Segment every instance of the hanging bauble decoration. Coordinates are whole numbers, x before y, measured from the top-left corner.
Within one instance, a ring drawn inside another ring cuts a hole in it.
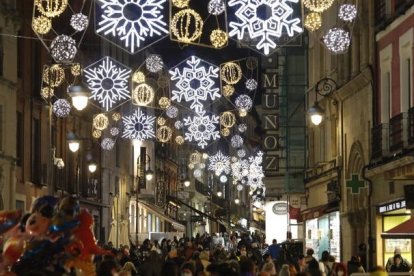
[[[70,24],[73,29],[77,31],[83,31],[88,27],[89,21],[88,17],[85,15],[81,13],[77,13],[72,15],[70,20]]]
[[[160,55],[159,55],[152,54],[148,56],[145,61],[147,70],[153,73],[159,72],[159,71],[163,69],[164,65],[163,61]]]
[[[167,107],[166,111],[166,115],[171,118],[176,118],[178,115],[178,108],[172,105],[168,106],[170,107]]]
[[[95,129],[92,131],[92,134],[93,138],[99,139],[101,137],[102,133],[102,131]]]
[[[196,178],[200,178],[202,175],[202,171],[199,169],[195,169],[193,173],[194,177]]]
[[[235,116],[232,112],[228,111],[224,112],[220,115],[220,121],[221,125],[227,128],[231,128],[236,122],[236,118]]]
[[[74,76],[80,76],[81,72],[81,67],[79,63],[76,63],[72,65],[70,69],[71,70],[71,74]]]
[[[214,48],[220,48],[226,45],[228,41],[228,38],[227,33],[222,30],[218,29],[216,29],[212,31],[210,35],[210,41]]]
[[[183,122],[178,120],[179,121],[177,121],[174,123],[174,127],[178,130],[180,130],[183,126]]]
[[[110,130],[110,134],[113,136],[115,136],[119,135],[120,131],[118,127],[112,127]]]
[[[165,97],[161,97],[158,102],[158,103],[160,107],[160,108],[164,109],[168,108],[171,104],[171,102],[169,98]]]
[[[120,120],[122,117],[121,113],[117,112],[114,112],[112,115],[112,119],[116,122]]]
[[[183,136],[176,136],[175,141],[178,145],[182,145],[184,143],[184,139]]]
[[[133,104],[142,106],[146,106],[152,102],[154,98],[154,91],[152,87],[147,84],[143,83],[142,83],[135,87],[135,88],[132,92],[132,96],[131,96]]]
[[[227,128],[222,128],[220,132],[221,132],[221,135],[225,137],[229,136],[230,132],[231,131]]]
[[[165,143],[167,142],[171,139],[172,135],[172,131],[170,127],[166,126],[162,126],[158,128],[156,134],[158,141],[163,142],[161,143]]]
[[[166,122],[165,118],[161,117],[158,117],[157,120],[157,124],[160,126],[162,126],[166,124]]]
[[[53,103],[53,105],[52,110],[55,115],[56,116],[62,118],[67,117],[69,114],[71,110],[71,106],[69,102],[65,99],[59,99]]]
[[[43,87],[41,90],[41,97],[46,100],[48,100],[54,96],[54,92],[53,88],[49,87]]]
[[[348,50],[350,43],[350,36],[349,32],[343,29],[339,28],[333,28],[329,30],[325,36],[323,36],[323,41],[325,45],[328,49],[329,50],[335,54],[340,54],[344,53]]]
[[[202,156],[199,152],[194,152],[190,154],[190,158],[189,159],[190,163],[195,164],[196,164],[200,163]]]
[[[208,12],[211,14],[216,16],[219,15],[224,12],[226,7],[225,4],[224,0],[210,0],[208,4]]]
[[[50,19],[44,16],[38,16],[40,17],[33,18],[32,21],[32,27],[33,31],[37,33],[42,35],[46,34],[50,31],[52,27],[52,23]]]
[[[248,112],[246,109],[239,109],[239,115],[240,117],[244,117],[247,116]]]
[[[241,147],[243,145],[244,141],[244,139],[239,135],[238,134],[234,135],[231,139],[231,143],[232,147],[237,148]]]
[[[239,125],[238,128],[239,132],[243,133],[244,132],[247,130],[247,125],[243,123]]]
[[[304,22],[304,26],[310,31],[315,31],[319,29],[322,25],[322,18],[320,14],[321,13],[312,12],[308,14],[307,15]]]
[[[43,78],[42,76],[43,81],[47,84],[52,88],[60,86],[63,82],[65,78],[65,74],[64,70],[60,65],[56,64],[53,65],[49,67],[45,65],[43,72]]]
[[[102,131],[103,130],[107,128],[109,124],[109,120],[106,114],[101,113],[96,115],[93,118],[93,126],[94,128]]]
[[[143,72],[139,71],[135,71],[132,77],[132,80],[133,82],[138,84],[146,82],[145,81],[145,76]]]
[[[189,163],[191,164],[188,164],[188,168],[190,169],[194,169],[195,165],[193,163]]]
[[[250,91],[253,91],[257,89],[257,81],[254,79],[248,79],[245,83],[246,88]]]
[[[220,73],[222,80],[228,84],[234,84],[238,83],[241,80],[242,76],[242,70],[240,66],[236,63],[232,62],[226,62],[220,69]]]
[[[101,141],[101,145],[102,149],[107,150],[111,150],[113,149],[115,144],[115,140],[111,138],[105,138]]]
[[[246,151],[243,149],[238,149],[237,152],[237,156],[240,158],[244,158],[246,155]]]
[[[330,8],[334,1],[335,0],[303,0],[303,5],[310,10],[314,12],[318,12],[320,13]]]
[[[195,41],[201,36],[203,27],[203,21],[200,15],[194,10],[189,8],[187,9],[181,10],[174,15],[171,21],[170,27],[171,31],[180,42],[186,43],[190,43]]]
[[[241,184],[237,184],[236,188],[238,192],[239,191],[242,191],[243,189],[243,185]]]
[[[221,183],[226,183],[228,181],[228,177],[225,175],[221,175],[220,178],[219,177]]]
[[[357,13],[357,9],[355,5],[351,4],[342,4],[339,9],[338,17],[343,20],[347,22],[353,22],[356,17]]]
[[[35,0],[35,4],[37,8],[38,11],[43,15],[49,17],[54,17],[58,16],[64,12],[68,5],[68,0]]]
[[[241,95],[236,98],[235,103],[236,107],[240,110],[241,109],[243,109],[247,111],[251,109],[253,104],[253,102],[251,98],[247,95]]]
[[[77,52],[76,41],[72,38],[70,36],[64,35],[58,35],[52,42],[50,48],[50,53],[53,58],[57,63],[61,63],[65,64],[70,63],[74,59]]]
[[[175,7],[180,8],[184,8],[188,6],[190,0],[172,0],[172,3]]]
[[[223,94],[225,97],[229,97],[233,95],[235,91],[235,88],[231,85],[226,85],[224,86],[223,87]]]

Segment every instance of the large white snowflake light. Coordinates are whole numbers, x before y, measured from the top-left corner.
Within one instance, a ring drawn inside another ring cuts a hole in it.
[[[234,38],[236,35],[238,40],[242,40],[247,38],[247,34],[251,40],[259,40],[256,46],[257,49],[263,51],[265,55],[269,54],[271,49],[276,48],[275,38],[281,38],[284,29],[290,38],[296,33],[300,33],[303,32],[299,18],[292,18],[293,13],[293,9],[288,2],[295,3],[299,3],[299,0],[229,0],[228,5],[234,9],[237,5],[237,9],[234,14],[238,21],[230,21],[229,24],[230,29],[229,36]]]
[[[223,172],[227,174],[230,173],[231,168],[230,165],[230,157],[224,154],[220,151],[219,150],[216,154],[209,156],[209,163],[208,170],[215,172],[216,175],[219,175],[223,173]]]
[[[95,5],[96,23],[96,33],[105,37],[107,36],[119,46],[132,54],[138,52],[143,45],[147,46],[168,35],[168,27],[163,13],[166,9],[166,0],[97,0]]]
[[[84,69],[86,80],[90,89],[92,90],[92,94],[90,98],[99,103],[100,107],[106,111],[108,111],[116,107],[126,101],[130,99],[129,82],[131,71],[128,67],[107,56]]]
[[[219,116],[213,115],[211,117],[205,114],[205,112],[201,112],[198,116],[184,118],[184,125],[189,127],[185,135],[185,140],[190,142],[195,141],[199,147],[204,148],[207,146],[207,142],[211,140],[215,140],[220,138],[219,132],[217,129],[219,122]]]
[[[231,170],[233,178],[233,181],[238,182],[236,181],[241,181],[242,178],[247,176],[249,173],[249,164],[247,160],[243,159],[240,159],[235,162],[231,164]]]
[[[123,117],[122,119],[124,126],[124,131],[122,137],[141,141],[150,139],[155,137],[154,127],[155,117],[150,115],[145,114],[142,110],[138,109],[131,115]]]
[[[194,56],[193,56],[186,61],[186,66],[181,69],[176,66],[174,70],[170,70],[171,80],[175,81],[174,86],[172,100],[179,102],[183,101],[187,102],[191,102],[190,108],[197,112],[201,112],[204,106],[203,102],[208,100],[209,97],[212,101],[221,97],[218,86],[218,77],[219,67],[209,64]],[[204,62],[207,65],[203,65]]]

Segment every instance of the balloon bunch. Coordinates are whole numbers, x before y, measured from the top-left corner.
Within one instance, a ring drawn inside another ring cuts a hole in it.
[[[96,275],[93,255],[107,255],[112,253],[100,248],[97,244],[92,230],[93,218],[86,209],[81,209],[77,198],[72,196],[65,197],[60,200],[52,196],[43,196],[34,201],[30,213],[23,215],[21,210],[13,211],[0,211],[0,235],[2,239],[3,249],[0,259],[0,275],[24,275],[29,272],[43,270],[52,274],[62,275],[71,271],[76,270],[85,275]]]

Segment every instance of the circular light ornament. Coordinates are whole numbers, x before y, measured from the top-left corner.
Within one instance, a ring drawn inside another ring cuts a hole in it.
[[[166,115],[170,118],[176,118],[178,115],[178,108],[174,106],[170,105],[171,106],[167,107],[166,111]]]
[[[188,163],[188,168],[190,169],[194,169],[194,164],[190,163],[189,165]]]
[[[153,73],[156,73],[163,69],[164,64],[162,59],[160,55],[156,55],[152,54],[147,57],[145,61],[147,70]]]
[[[323,41],[325,45],[328,49],[329,50],[335,54],[340,54],[344,53],[348,50],[350,43],[350,36],[349,32],[344,30],[345,29],[337,28],[336,27],[329,30],[328,30],[327,34],[323,36]]]
[[[60,86],[63,82],[65,78],[65,74],[64,70],[60,65],[56,64],[55,64],[51,66],[50,67],[46,66],[43,71],[43,81],[47,84],[52,88]]]
[[[239,125],[238,128],[239,132],[244,133],[247,129],[247,125],[243,123]]]
[[[190,0],[172,0],[172,3],[175,7],[180,8],[184,8],[188,6]]]
[[[210,0],[208,4],[208,12],[211,14],[216,16],[219,15],[225,11],[225,4],[223,0]]]
[[[235,103],[236,107],[240,110],[244,110],[247,111],[251,109],[253,104],[252,99],[247,95],[241,95],[236,98]]]
[[[95,129],[92,131],[92,134],[93,138],[99,139],[101,137],[102,133],[102,131]]]
[[[68,3],[68,0],[35,0],[35,5],[40,13],[45,16],[50,17],[54,17],[58,16],[64,12],[67,7]]]
[[[54,92],[53,88],[49,87],[44,87],[41,89],[41,93],[40,93],[42,98],[46,100],[47,100],[53,97],[54,96]]]
[[[231,85],[226,85],[224,86],[223,87],[223,94],[225,97],[229,97],[233,95],[235,91],[235,88]]]
[[[184,138],[181,136],[176,136],[175,141],[178,145],[182,145],[184,142]]]
[[[94,116],[93,121],[93,126],[94,128],[102,131],[103,130],[107,128],[109,124],[109,120],[107,116],[105,114],[101,113]]]
[[[83,31],[88,27],[89,21],[88,17],[85,15],[81,13],[77,13],[72,15],[70,20],[70,24],[73,29],[77,31]]]
[[[116,112],[112,114],[112,118],[115,122],[119,121],[122,117],[122,115],[120,113]]]
[[[199,152],[195,152],[191,154],[189,159],[190,161],[190,163],[195,164],[201,163],[200,162],[202,157],[200,153]]]
[[[194,177],[196,178],[200,178],[202,175],[202,171],[199,169],[195,169],[193,173]]]
[[[308,14],[307,14],[305,18],[304,25],[309,31],[315,31],[319,29],[322,25],[322,18],[320,14],[321,13],[312,12]]]
[[[160,107],[160,108],[164,109],[168,108],[171,104],[171,102],[169,98],[165,97],[161,97],[158,102],[158,103]]]
[[[42,35],[46,34],[50,31],[52,27],[52,23],[50,19],[44,16],[40,16],[32,19],[32,27],[33,31],[37,33]]]
[[[227,62],[222,66],[220,71],[222,80],[228,84],[235,84],[239,82],[241,80],[242,76],[242,70],[240,66],[236,63],[232,62]]]
[[[145,81],[145,76],[143,72],[139,71],[135,71],[132,77],[132,81],[135,83],[144,83]]]
[[[234,148],[238,148],[242,146],[244,141],[242,137],[239,135],[238,134],[234,135],[231,139],[231,144]]]
[[[210,35],[210,41],[214,48],[220,48],[226,45],[228,41],[228,38],[227,33],[222,30],[218,29],[216,29],[212,31]]]
[[[228,177],[225,175],[221,175],[220,178],[219,177],[221,183],[224,183],[228,181]]]
[[[194,41],[200,37],[202,33],[203,25],[203,21],[201,17],[195,10],[187,8],[188,9],[181,10],[174,15],[171,21],[170,27],[171,31],[180,42],[186,43],[190,43]]]
[[[157,138],[160,142],[165,143],[169,141],[171,139],[172,135],[172,131],[170,127],[166,126],[161,126],[161,127],[157,129],[157,133],[156,134]]]
[[[234,156],[231,157],[231,162],[235,163],[238,162],[238,158]]]
[[[353,22],[357,15],[357,9],[355,5],[351,4],[342,4],[339,9],[338,17],[343,20],[347,22]]]
[[[55,115],[60,118],[63,118],[68,116],[71,110],[71,106],[69,102],[65,99],[59,99],[53,103],[53,105],[52,110]]]
[[[326,10],[331,7],[334,1],[335,0],[303,0],[303,5],[310,10],[314,12],[318,12],[320,13]]]
[[[218,191],[217,194],[218,197],[221,197],[222,196],[222,192],[220,191]]]
[[[248,111],[245,109],[239,109],[239,116],[241,117],[243,117],[247,116]]]
[[[257,89],[257,85],[258,85],[257,81],[254,79],[248,79],[245,83],[246,88],[250,91],[253,91]]]
[[[209,155],[207,153],[203,153],[202,156],[203,159],[205,160],[209,158]]]
[[[174,123],[174,127],[178,130],[180,130],[183,126],[183,125],[182,121],[177,121]]]
[[[115,136],[119,135],[120,131],[118,127],[112,127],[110,130],[110,134],[113,136]]]
[[[132,92],[131,99],[132,97],[132,103],[136,105],[142,106],[146,106],[152,102],[154,98],[154,91],[152,87],[145,83],[142,83],[135,87],[135,88]]]
[[[244,149],[241,149],[237,150],[237,156],[240,158],[242,158],[246,156],[246,151]]]
[[[227,128],[231,128],[236,122],[236,118],[234,114],[232,112],[228,111],[224,112],[223,112],[220,117],[220,121],[221,125]]]
[[[200,169],[205,169],[206,165],[204,163],[200,163],[199,166]]]
[[[236,188],[238,192],[239,191],[242,191],[243,189],[243,185],[241,184],[237,184]]]
[[[107,150],[111,150],[113,149],[115,144],[115,140],[111,138],[105,138],[101,141],[101,145],[102,149]]]
[[[79,63],[75,63],[77,64],[73,64],[70,69],[72,75],[75,76],[80,76],[81,74],[81,67]]]
[[[221,133],[223,137],[225,137],[229,136],[230,132],[231,131],[227,128],[223,128],[222,130],[221,128]]]
[[[53,58],[57,63],[61,63],[66,64],[71,62],[74,58],[77,52],[76,41],[72,38],[70,36],[64,35],[58,35],[52,42],[50,48],[50,53]]]
[[[163,117],[158,117],[157,120],[157,124],[161,126],[165,125],[166,121]]]

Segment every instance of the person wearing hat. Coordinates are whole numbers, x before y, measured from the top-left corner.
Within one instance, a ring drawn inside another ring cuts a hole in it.
[[[398,255],[401,257],[401,261],[403,265],[409,267],[409,270],[411,270],[412,266],[412,264],[406,259],[401,256],[401,249],[397,247],[396,247],[394,251],[394,256],[389,258],[386,264],[386,271],[389,272],[391,271],[391,266],[395,263],[394,260],[395,256]]]

